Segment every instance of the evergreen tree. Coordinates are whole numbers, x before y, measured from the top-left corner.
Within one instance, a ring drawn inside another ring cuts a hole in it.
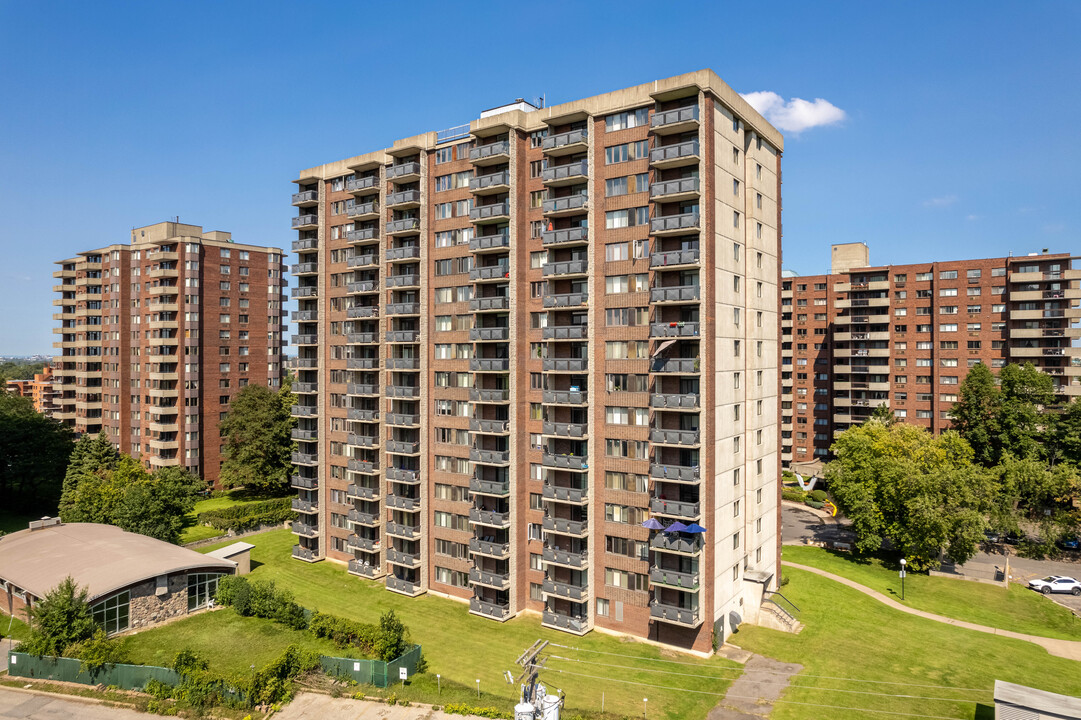
[[[119,461],[120,455],[103,430],[97,435],[84,435],[76,444],[71,453],[63,483],[59,513],[63,522],[102,522],[100,513],[88,515],[83,514],[87,509],[78,499],[84,483],[97,487],[104,474],[114,469]]]

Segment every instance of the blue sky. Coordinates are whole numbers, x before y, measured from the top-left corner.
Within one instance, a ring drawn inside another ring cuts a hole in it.
[[[235,240],[290,247],[291,181],[300,169],[388,145],[399,137],[469,122],[482,110],[517,97],[546,96],[550,105],[709,66],[739,92],[776,93],[783,101],[822,99],[844,114],[841,121],[786,134],[783,193],[785,266],[804,274],[826,271],[830,243],[866,241],[877,264],[1039,251],[1078,251],[1081,88],[1081,4],[1074,2],[777,3],[757,6],[715,2],[527,3],[65,2],[0,2],[0,354],[52,353],[52,262],[81,250],[126,240],[128,229],[180,215],[181,220],[232,232]]]

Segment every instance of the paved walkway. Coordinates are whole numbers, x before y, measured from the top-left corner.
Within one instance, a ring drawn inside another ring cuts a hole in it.
[[[337,720],[464,720],[462,715],[451,715],[442,711],[433,710],[429,705],[391,706],[378,702],[353,700],[349,698],[335,699],[325,695],[310,693],[300,693],[275,716],[276,720],[323,720],[328,717]]]
[[[144,714],[130,709],[106,705],[93,700],[69,696],[48,694],[4,687],[0,687],[0,720],[53,720],[69,718],[77,718],[81,720],[147,720],[158,716]]]
[[[801,671],[803,667],[799,664],[785,663],[759,655],[752,655],[746,662],[742,675],[733,682],[722,701],[708,713],[707,720],[759,720],[770,715],[775,701],[779,699],[789,684],[790,677]]]
[[[1081,641],[1072,641],[1034,636],[972,623],[927,612],[908,607],[870,588],[838,575],[816,568],[786,561],[785,566],[810,572],[838,582],[859,591],[896,610],[934,621],[980,632],[1027,641],[1041,646],[1053,655],[1081,662]]]

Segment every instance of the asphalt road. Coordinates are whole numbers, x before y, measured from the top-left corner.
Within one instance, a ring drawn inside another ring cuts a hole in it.
[[[77,718],[81,720],[144,720],[155,716],[149,715],[125,708],[111,707],[95,703],[69,699],[59,695],[55,696],[24,692],[0,686],[0,720],[54,720],[70,718]]]

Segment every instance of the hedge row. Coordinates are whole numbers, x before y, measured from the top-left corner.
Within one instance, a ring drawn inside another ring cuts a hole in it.
[[[198,524],[207,525],[219,530],[228,531],[242,531],[266,525],[273,525],[294,520],[298,515],[291,509],[291,498],[285,497],[268,500],[231,506],[200,513],[197,517]]]

